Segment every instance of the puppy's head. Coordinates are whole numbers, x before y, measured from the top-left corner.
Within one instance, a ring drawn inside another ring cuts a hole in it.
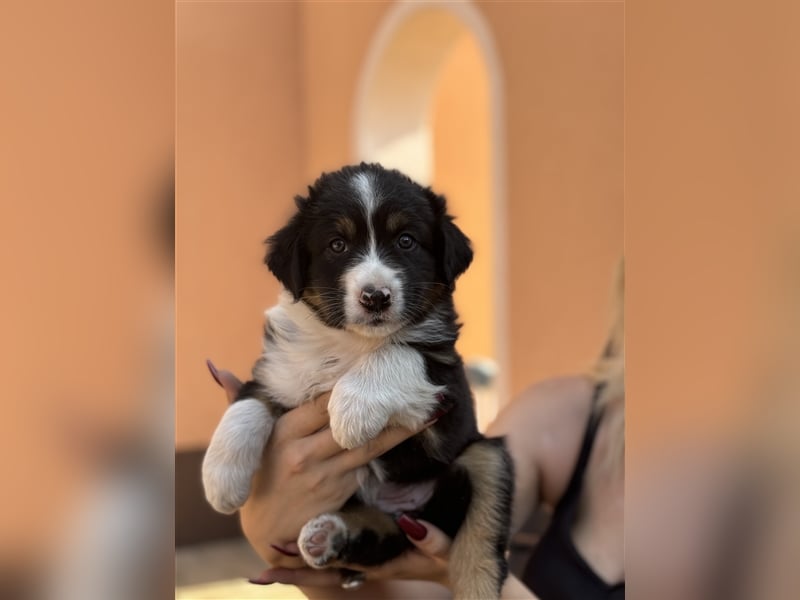
[[[451,294],[457,277],[467,269],[473,257],[470,242],[447,213],[445,199],[411,180],[400,172],[362,163],[323,175],[310,187],[308,197],[296,197],[298,211],[285,227],[267,240],[269,248],[265,263],[296,300],[304,301],[326,325],[349,330],[370,337],[388,336],[405,326],[423,320],[436,305]]]

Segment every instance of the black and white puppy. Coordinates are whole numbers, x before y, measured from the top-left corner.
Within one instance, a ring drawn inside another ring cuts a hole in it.
[[[328,407],[332,436],[344,448],[360,447],[388,426],[421,427],[443,405],[452,407],[435,424],[384,454],[359,473],[360,490],[339,512],[317,516],[303,527],[297,543],[307,564],[320,569],[334,561],[369,566],[389,561],[411,546],[393,518],[401,511],[434,523],[454,539],[451,554],[451,577],[457,598],[496,598],[507,574],[506,558],[513,482],[511,460],[502,439],[485,439],[477,430],[472,396],[455,345],[459,329],[452,297],[455,282],[473,260],[469,241],[446,212],[445,199],[396,171],[365,163],[322,175],[309,189],[309,196],[295,198],[298,210],[286,226],[268,239],[267,266],[284,286],[278,305],[269,310],[262,355],[253,368],[253,379],[242,386],[238,401],[229,407],[212,438],[202,468],[207,499],[219,512],[232,513],[244,503],[275,420],[286,411],[331,390]]]

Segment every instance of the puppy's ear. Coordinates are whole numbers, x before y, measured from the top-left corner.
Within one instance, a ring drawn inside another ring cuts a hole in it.
[[[472,264],[473,252],[470,241],[465,235],[453,222],[453,217],[446,213],[446,202],[444,197],[436,194],[428,188],[426,191],[439,224],[438,238],[436,251],[439,258],[441,272],[447,284],[453,290],[456,279]]]
[[[301,238],[302,223],[303,219],[302,210],[306,200],[298,196],[295,201],[300,211],[293,216],[287,225],[266,240],[268,247],[265,262],[269,269],[283,285],[293,296],[295,300],[299,300],[306,285],[306,276],[308,265],[308,256]]]

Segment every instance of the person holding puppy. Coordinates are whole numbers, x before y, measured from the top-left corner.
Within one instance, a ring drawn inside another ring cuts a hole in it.
[[[590,373],[548,380],[532,386],[504,408],[485,434],[489,436],[505,436],[515,465],[515,489],[511,531],[517,531],[534,511],[542,506],[552,510],[552,518],[523,572],[522,582],[509,575],[501,598],[573,598],[583,600],[624,598],[623,484],[624,480],[624,396],[623,273],[620,265],[615,286],[615,313],[607,347]],[[403,514],[396,520],[416,548],[380,567],[365,569],[363,578],[343,578],[340,569],[317,570],[307,567],[298,554],[295,541],[302,525],[316,515],[339,508],[357,489],[356,469],[417,432],[397,428],[387,430],[364,446],[350,450],[335,449],[327,423],[327,394],[284,415],[278,420],[265,452],[262,467],[254,479],[252,493],[240,511],[243,533],[258,553],[271,567],[250,581],[261,586],[277,582],[299,586],[309,598],[450,598],[447,563],[450,539],[432,525]],[[212,368],[212,373],[232,400],[240,384],[232,374]]]

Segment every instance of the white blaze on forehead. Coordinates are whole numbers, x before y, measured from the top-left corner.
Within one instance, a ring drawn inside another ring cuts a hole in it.
[[[359,201],[364,208],[368,224],[371,224],[371,216],[377,204],[377,193],[374,186],[374,180],[372,176],[364,171],[353,176],[351,183],[355,190]]]
[[[357,197],[364,210],[364,215],[368,230],[369,240],[369,251],[374,254],[376,246],[375,235],[372,219],[373,213],[378,203],[377,194],[374,184],[374,178],[369,174],[365,172],[361,172],[352,177],[351,183],[356,192]]]

